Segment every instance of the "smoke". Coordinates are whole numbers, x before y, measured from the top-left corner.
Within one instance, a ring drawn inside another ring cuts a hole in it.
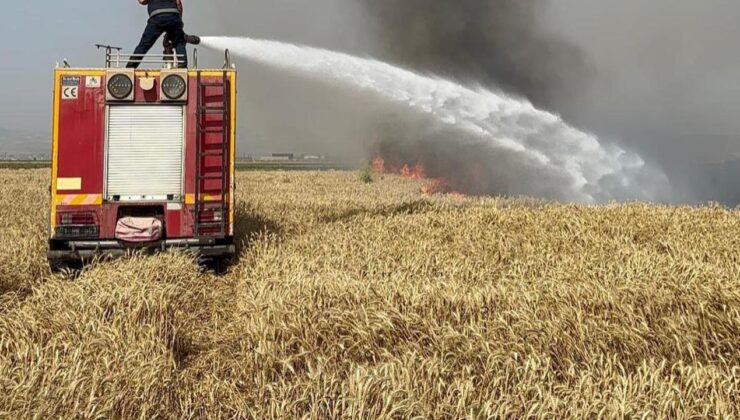
[[[347,94],[315,81],[308,81],[234,56],[239,71],[238,122],[238,155],[255,155],[283,152],[314,154],[327,154],[332,157],[359,162],[365,158],[363,143],[371,136],[372,128],[378,122],[373,118],[374,110],[381,105],[364,96]],[[376,54],[375,45],[364,9],[356,1],[338,0],[277,0],[273,1],[253,0],[216,0],[204,2],[185,2],[185,16],[186,30],[199,35],[250,36],[324,47],[356,54]],[[218,65],[223,61],[222,56],[199,48],[201,66]]]
[[[578,126],[619,142],[661,166],[668,174],[680,201],[721,201],[731,205],[740,203],[740,184],[733,175],[740,160],[740,121],[735,117],[740,101],[740,60],[735,52],[740,33],[737,22],[740,17],[740,3],[724,0],[697,2],[689,0],[621,1],[542,0],[528,1],[504,0],[463,0],[452,2],[441,0],[366,0],[365,6],[377,25],[376,32],[387,57],[418,69],[449,74],[464,80],[473,79],[523,95],[538,105],[560,114]]]
[[[660,163],[675,185],[684,191],[683,199],[689,201],[721,201],[731,205],[740,204],[740,183],[735,175],[740,164],[740,120],[736,117],[740,104],[740,55],[736,52],[740,35],[740,2],[728,0],[693,1],[689,0],[654,0],[647,2],[638,0],[606,1],[557,0],[551,2],[542,20],[549,31],[581,49],[593,65],[594,75],[588,85],[576,86],[577,96],[557,105],[568,109],[569,119],[604,136],[620,139],[623,143]]]
[[[602,143],[594,136],[571,127],[558,116],[535,108],[530,102],[479,87],[471,87],[436,77],[428,77],[379,61],[327,50],[280,42],[233,37],[202,37],[202,45],[215,50],[229,49],[232,53],[308,80],[320,80],[344,91],[379,99],[389,108],[402,108],[403,121],[421,119],[426,121],[429,133],[424,144],[415,139],[410,142],[440,152],[446,149],[448,153],[437,157],[444,165],[427,161],[431,155],[425,153],[410,157],[409,163],[426,166],[433,177],[441,177],[452,183],[458,191],[490,195],[527,195],[550,199],[591,203],[630,199],[655,200],[663,196],[668,188],[661,173],[653,169],[639,157],[613,144]],[[477,167],[478,182],[464,175],[473,164]],[[396,136],[392,144],[406,146],[404,140]],[[468,151],[469,159],[459,159],[462,151]],[[398,158],[400,153],[387,157]]]
[[[580,48],[544,30],[541,20],[549,2],[542,0],[403,0],[361,0],[374,25],[375,36],[381,47],[383,58],[415,68],[466,81],[472,80],[524,96],[538,106],[553,107],[557,99],[568,95],[572,86],[583,85],[591,76],[587,60]]]
[[[740,2],[713,0],[709,3],[689,0],[620,1],[540,0],[525,1],[509,0],[334,0],[298,1],[222,0],[187,4],[186,21],[194,33],[247,36],[283,40],[384,59],[420,72],[437,74],[525,96],[536,105],[564,116],[566,120],[607,140],[614,140],[659,165],[669,176],[680,201],[717,200],[732,204],[740,202],[736,177],[728,175],[722,162],[740,154],[740,120],[735,115],[740,105],[740,55],[734,53],[739,35]],[[430,145],[429,139],[456,134],[434,129],[428,122],[351,92],[340,91],[320,82],[302,80],[260,65],[240,61],[240,151],[253,152],[291,151],[320,152],[367,158],[382,146],[385,150],[397,139],[405,139],[397,153],[438,156],[438,165],[452,168],[450,157],[476,155],[462,150],[411,150],[406,146],[414,141]]]
[[[730,205],[740,204],[740,184],[734,176],[740,163],[740,121],[735,115],[740,103],[740,55],[735,53],[739,36],[740,3],[726,0],[699,2],[688,0],[621,1],[595,0],[585,2],[580,0],[463,0],[452,2],[441,0],[366,0],[365,6],[377,25],[376,32],[387,57],[418,69],[444,73],[465,80],[472,79],[526,96],[536,104],[565,116],[571,123],[620,143],[659,165],[670,177],[677,201],[720,201]]]

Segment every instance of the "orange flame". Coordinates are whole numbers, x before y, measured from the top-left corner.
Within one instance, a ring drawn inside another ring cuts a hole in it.
[[[427,178],[425,169],[421,164],[417,164],[413,167],[410,168],[408,164],[404,165],[400,172],[401,175],[407,178],[414,179],[425,179]]]
[[[374,172],[378,174],[393,173],[400,175],[406,178],[417,180],[426,180],[430,181],[421,187],[421,192],[425,195],[430,196],[438,194],[449,194],[457,196],[463,196],[464,194],[455,191],[450,181],[445,179],[435,179],[429,177],[425,168],[421,163],[416,163],[413,167],[406,163],[399,169],[388,166],[382,156],[378,155],[372,161],[372,167]]]
[[[385,161],[381,156],[377,156],[373,159],[372,164],[373,171],[377,174],[384,174],[386,171],[385,165]]]
[[[438,194],[446,194],[452,192],[452,188],[449,182],[443,179],[438,179],[440,180],[435,180],[423,186],[421,190],[424,195],[430,196]]]

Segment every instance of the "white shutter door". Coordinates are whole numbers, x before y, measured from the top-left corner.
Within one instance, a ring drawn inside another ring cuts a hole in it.
[[[182,194],[184,131],[183,115],[184,111],[183,106],[110,106],[108,116],[107,171],[107,196],[108,200],[116,198],[122,201],[131,200],[165,200],[169,194],[179,198]]]

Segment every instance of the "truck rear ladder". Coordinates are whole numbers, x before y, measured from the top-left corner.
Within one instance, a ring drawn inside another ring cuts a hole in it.
[[[223,72],[222,80],[213,83],[211,76],[205,83],[199,70],[197,74],[196,153],[196,179],[194,203],[194,236],[199,239],[224,239],[228,232],[228,204],[229,166],[228,162],[229,144],[229,93],[227,72]]]

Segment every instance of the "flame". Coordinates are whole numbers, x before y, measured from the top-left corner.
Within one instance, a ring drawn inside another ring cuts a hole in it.
[[[421,192],[426,195],[430,196],[438,194],[448,194],[452,193],[454,194],[458,194],[453,191],[451,184],[447,180],[443,179],[437,179],[425,185],[421,188]]]
[[[425,195],[430,196],[440,194],[449,194],[457,196],[464,196],[464,194],[457,192],[449,180],[441,178],[432,178],[428,176],[426,168],[419,162],[413,165],[405,164],[400,168],[387,165],[385,160],[382,156],[378,155],[371,162],[373,170],[376,174],[397,174],[409,179],[420,180],[425,180],[430,181],[421,187],[421,192]]]
[[[373,171],[377,174],[382,174],[386,173],[385,162],[385,161],[381,156],[377,156],[373,159],[372,164]]]
[[[427,178],[425,169],[422,165],[417,163],[415,166],[411,167],[410,168],[408,164],[404,165],[400,172],[401,175],[407,178],[413,179],[417,179],[419,180]]]

